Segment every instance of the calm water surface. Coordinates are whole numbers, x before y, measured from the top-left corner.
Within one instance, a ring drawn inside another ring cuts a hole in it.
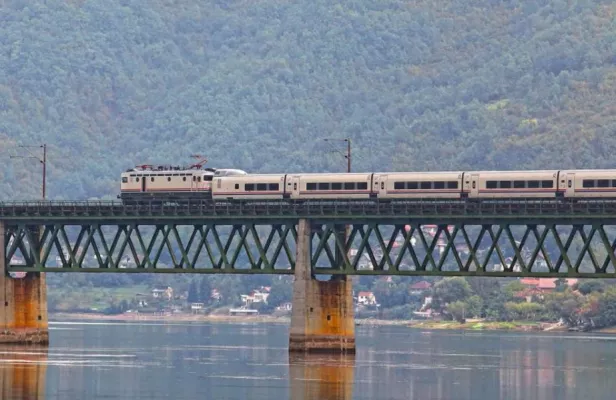
[[[401,327],[357,328],[358,354],[354,357],[288,357],[287,350],[288,327],[282,325],[83,323],[51,323],[51,346],[45,351],[24,347],[0,348],[0,392],[3,400],[14,399],[243,399],[419,399],[424,400],[457,399],[614,399],[616,391],[616,337],[595,335],[444,332],[423,332]]]

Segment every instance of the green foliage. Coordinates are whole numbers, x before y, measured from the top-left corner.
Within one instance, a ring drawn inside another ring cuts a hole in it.
[[[605,284],[602,281],[598,280],[588,280],[578,284],[578,288],[579,292],[585,295],[595,292],[603,292],[605,288]]]
[[[196,279],[195,279],[191,281],[188,292],[187,299],[188,302],[193,303],[198,302],[200,299],[199,292]]]
[[[453,302],[464,300],[471,296],[472,290],[468,282],[463,277],[453,277],[451,278],[445,278],[438,282],[434,286],[434,298],[433,303],[437,309],[438,308]]]
[[[512,302],[505,303],[505,308],[515,319],[528,320],[532,320],[536,318],[538,314],[542,313],[545,309],[543,305],[541,304],[529,302],[516,303]]]

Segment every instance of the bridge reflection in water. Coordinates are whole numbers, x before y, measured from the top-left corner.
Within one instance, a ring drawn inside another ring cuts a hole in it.
[[[353,386],[355,363],[355,355],[333,355],[289,354],[290,384],[290,400],[351,400],[353,395]]]
[[[45,399],[45,385],[47,365],[48,351],[47,347],[20,346],[0,345],[0,398],[3,400],[20,400],[24,399],[31,400],[41,400]]]

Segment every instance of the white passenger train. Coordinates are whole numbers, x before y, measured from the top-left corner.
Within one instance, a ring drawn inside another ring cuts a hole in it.
[[[255,200],[347,200],[372,199],[395,200],[483,199],[592,198],[616,198],[616,170],[574,170],[431,172],[359,173],[283,174],[248,174],[242,170],[230,169],[204,169],[192,170],[153,168],[136,168],[123,173],[120,198],[124,200],[158,199],[163,200],[174,200],[198,198],[212,199],[216,201]]]

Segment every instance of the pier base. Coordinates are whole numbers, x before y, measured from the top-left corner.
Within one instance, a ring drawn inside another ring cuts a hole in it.
[[[22,278],[13,278],[7,273],[6,264],[5,248],[4,243],[0,246],[0,343],[23,344],[49,344],[46,287],[44,273],[28,273]],[[4,223],[0,222],[0,238],[5,238]]]
[[[289,346],[289,352],[355,354],[355,340],[354,315],[352,293],[352,282],[350,277],[335,276],[329,281],[317,281],[312,274],[310,242],[311,238],[311,230],[309,221],[301,219],[298,226],[297,249],[293,291],[293,302]]]

